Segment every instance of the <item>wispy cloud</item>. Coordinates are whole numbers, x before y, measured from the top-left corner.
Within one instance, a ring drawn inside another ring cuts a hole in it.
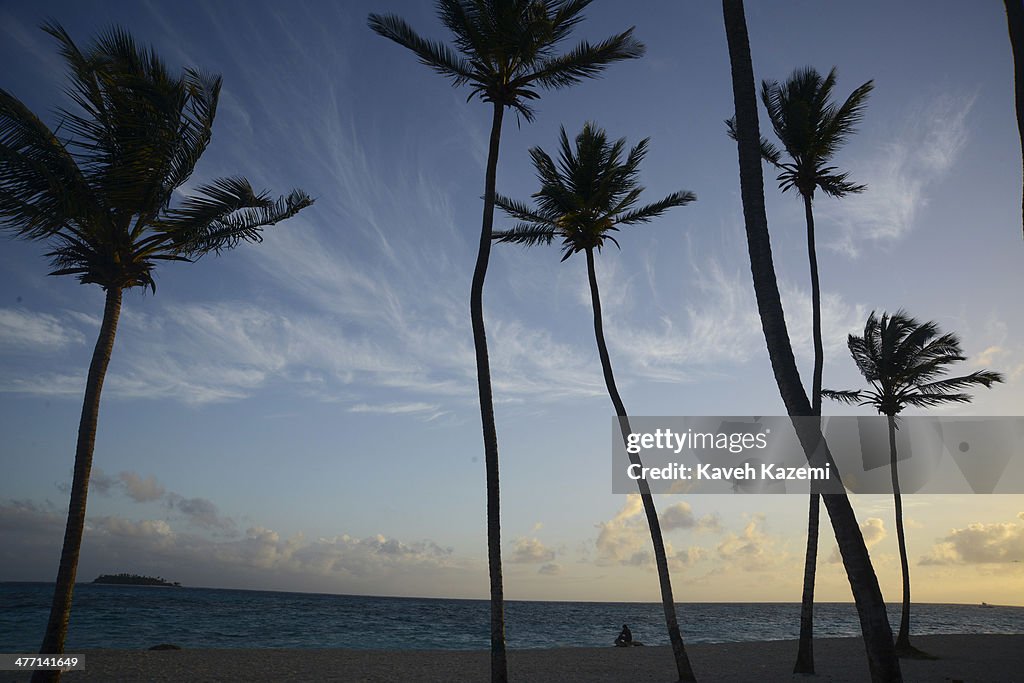
[[[617,264],[599,265],[599,276],[603,289],[613,294],[603,298],[606,333],[615,351],[615,362],[628,364],[630,373],[658,381],[692,381],[748,362],[763,353],[764,343],[749,271],[739,266],[727,266],[717,256],[704,254],[700,259],[691,251],[684,269],[688,274],[685,293],[671,306],[661,308],[655,321],[643,317],[636,301],[652,301],[656,296],[655,284],[658,278],[654,265],[648,261],[645,267],[646,279],[628,278]],[[864,305],[850,302],[835,292],[825,291],[822,296],[822,325],[826,358],[844,354],[847,334],[863,325],[867,310]],[[791,341],[798,356],[811,358],[811,305],[809,289],[782,278],[779,285]],[[590,290],[580,290],[579,297],[590,306]]]
[[[944,94],[914,108],[889,142],[882,143],[872,155],[850,163],[851,178],[868,186],[864,193],[847,197],[840,202],[823,200],[816,203],[816,214],[822,223],[833,223],[836,229],[821,232],[835,235],[835,239],[825,245],[856,258],[868,244],[888,244],[903,238],[915,227],[915,221],[921,209],[929,202],[929,187],[944,176],[953,166],[968,138],[968,117],[975,101],[975,95]]]
[[[7,350],[32,350],[53,351],[60,350],[70,345],[80,344],[85,341],[84,335],[76,329],[54,315],[20,309],[2,308],[0,312],[0,348]]]

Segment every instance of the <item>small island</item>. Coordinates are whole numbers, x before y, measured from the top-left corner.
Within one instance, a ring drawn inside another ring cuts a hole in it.
[[[161,577],[152,577],[126,573],[121,573],[117,574],[108,574],[100,575],[92,583],[105,584],[132,585],[159,586],[170,587],[181,587],[180,582],[171,582],[166,580]]]

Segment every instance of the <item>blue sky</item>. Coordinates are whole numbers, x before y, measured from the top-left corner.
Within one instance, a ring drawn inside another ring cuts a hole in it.
[[[82,44],[111,23],[119,23],[177,67],[195,65],[223,75],[224,85],[212,144],[185,189],[236,172],[278,193],[300,186],[318,199],[313,207],[267,233],[265,243],[157,271],[157,294],[128,293],[104,393],[80,579],[111,570],[156,573],[193,585],[401,595],[486,596],[483,469],[467,292],[479,228],[489,109],[417,63],[411,54],[365,27],[368,12],[397,12],[427,37],[445,38],[429,2],[336,3],[0,3],[0,60],[9,65],[0,84],[53,124],[63,99],[63,66],[39,23],[54,17]],[[797,66],[838,67],[838,96],[874,78],[864,123],[836,161],[869,190],[856,198],[816,202],[824,312],[827,387],[859,386],[844,344],[872,310],[906,310],[961,334],[970,365],[1001,370],[1009,381],[948,414],[1020,415],[1024,409],[1024,327],[1021,323],[1020,157],[1012,102],[1012,69],[1003,11],[999,3],[777,3],[747,7],[756,77],[782,80]],[[632,143],[652,138],[641,178],[650,202],[680,188],[696,192],[698,201],[627,233],[598,259],[606,328],[623,399],[635,415],[767,415],[784,413],[767,361],[746,260],[735,151],[721,123],[731,115],[731,81],[720,7],[714,3],[604,3],[594,3],[573,39],[599,39],[633,25],[648,54],[570,89],[543,94],[534,124],[505,117],[498,180],[501,193],[526,200],[536,188],[528,147],[554,149],[560,124],[573,136],[588,119]],[[610,494],[610,409],[595,351],[583,260],[560,263],[558,249],[499,247],[493,253],[485,297],[501,455],[506,588],[509,598],[647,600],[659,596],[637,498]],[[0,254],[0,485],[0,580],[51,580],[56,568],[85,374],[102,309],[102,292],[71,279],[46,277],[45,245],[3,238]],[[803,497],[660,497],[679,600],[798,600],[806,508]],[[916,598],[935,601],[1017,602],[1024,556],[1024,496],[931,497],[906,501]],[[810,313],[802,205],[777,191],[768,173],[766,191],[773,246],[791,332],[804,375],[810,372]],[[888,599],[897,600],[899,567],[889,499],[862,496],[854,501]],[[850,599],[830,538],[822,536],[821,599]]]

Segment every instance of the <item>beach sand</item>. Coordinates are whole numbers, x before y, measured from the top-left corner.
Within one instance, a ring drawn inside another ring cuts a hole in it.
[[[66,673],[62,679],[71,683],[134,681],[318,681],[375,682],[406,681],[429,682],[488,681],[488,652],[428,651],[400,651],[239,649],[229,650],[195,649],[176,651],[85,650],[87,670]],[[815,644],[817,676],[797,676],[790,673],[797,645],[792,641],[689,645],[687,649],[697,677],[702,681],[745,681],[861,682],[869,680],[864,647],[859,639],[816,639]],[[509,675],[513,682],[554,681],[560,683],[612,681],[649,681],[663,683],[675,680],[672,656],[668,646],[623,648],[569,648],[509,651]],[[914,637],[915,646],[942,659],[932,660],[901,660],[905,680],[909,682],[1001,682],[1024,680],[1024,635],[946,635]],[[24,681],[29,676],[0,671],[0,681]]]

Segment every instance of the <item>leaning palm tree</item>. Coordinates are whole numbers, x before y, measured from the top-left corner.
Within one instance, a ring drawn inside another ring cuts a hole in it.
[[[106,292],[103,318],[88,373],[78,435],[68,517],[53,601],[41,653],[63,652],[84,525],[101,392],[113,346],[124,291],[136,287],[155,289],[154,269],[158,261],[187,261],[261,238],[261,228],[290,217],[313,202],[300,189],[275,201],[240,177],[224,178],[196,187],[193,194],[172,204],[173,194],[187,179],[209,143],[222,79],[190,69],[175,77],[151,49],[140,48],[126,31],[116,27],[101,35],[87,49],[80,49],[60,25],[51,22],[42,28],[56,39],[69,71],[69,93],[77,108],[60,110],[60,125],[53,131],[12,94],[0,89],[0,228],[21,238],[49,242],[54,275],[76,275],[83,284],[97,284]],[[54,680],[60,672],[37,672],[36,680]]]
[[[949,366],[965,360],[958,337],[951,333],[941,334],[935,322],[921,323],[899,311],[890,317],[884,312],[880,319],[872,311],[866,323],[863,336],[848,335],[848,345],[854,361],[872,389],[866,390],[823,391],[826,397],[846,403],[873,407],[888,418],[891,476],[893,489],[897,535],[901,561],[903,597],[901,622],[896,642],[897,651],[905,655],[918,653],[910,644],[910,582],[898,471],[896,443],[896,416],[907,407],[925,408],[950,403],[967,403],[972,396],[961,391],[978,385],[988,387],[1004,380],[1000,373],[986,370],[976,371],[960,377],[944,378]]]
[[[874,85],[870,80],[859,87],[838,107],[830,100],[836,79],[835,67],[824,79],[815,69],[809,68],[796,69],[784,85],[774,81],[762,81],[761,97],[776,135],[790,160],[784,162],[782,153],[772,142],[761,140],[762,156],[780,171],[777,180],[782,191],[796,190],[804,205],[811,289],[813,354],[814,358],[811,394],[812,415],[820,415],[823,354],[819,277],[815,241],[815,226],[812,206],[816,190],[820,189],[825,195],[838,198],[863,191],[867,187],[848,181],[848,174],[831,166],[833,156],[852,133],[862,117],[866,100]],[[812,488],[809,500],[809,516],[799,646],[794,673],[814,673],[812,641],[813,627],[813,603],[819,519],[819,494]]]
[[[1024,2],[1020,0],[1004,0],[1008,26],[1008,30],[1014,67],[1014,82],[1015,106],[1019,137],[1022,154],[1022,163],[1024,163]],[[1024,220],[1024,195],[1022,195],[1022,220]]]
[[[723,15],[731,66],[741,195],[750,264],[757,305],[769,356],[780,394],[790,416],[812,416],[811,406],[800,379],[785,321],[772,256],[764,199],[761,147],[754,76],[744,9],[742,0],[723,0]],[[881,592],[864,540],[848,497],[844,494],[826,494],[824,498],[858,611],[872,680],[876,683],[901,681],[901,673]],[[827,446],[823,441],[819,426],[804,420],[793,420],[803,448],[809,459],[821,445],[825,459],[832,461]]]
[[[495,241],[526,245],[549,244],[557,238],[562,241],[563,261],[580,252],[585,253],[593,310],[595,335],[607,390],[617,414],[624,439],[631,433],[625,408],[616,386],[604,334],[594,252],[601,250],[607,240],[619,246],[612,233],[624,226],[647,222],[672,207],[685,205],[695,200],[695,194],[683,191],[676,192],[655,203],[640,207],[636,204],[643,189],[638,183],[639,166],[647,152],[648,140],[644,139],[624,156],[625,138],[610,144],[605,132],[588,122],[575,140],[575,150],[562,127],[560,135],[560,155],[557,163],[538,146],[530,150],[541,188],[534,196],[535,208],[501,196],[496,197],[497,206],[521,222],[511,229],[494,233]],[[665,547],[653,497],[646,481],[641,478],[638,483],[652,539],[667,626],[680,681],[695,680],[678,626]],[[630,460],[639,464],[639,456],[630,454]]]
[[[454,50],[446,44],[421,38],[400,16],[370,14],[369,25],[375,32],[415,52],[421,63],[451,80],[454,86],[471,85],[470,98],[475,96],[492,105],[492,119],[485,177],[483,216],[476,263],[471,284],[470,308],[485,456],[487,496],[488,559],[490,576],[492,681],[505,681],[507,676],[504,636],[503,595],[500,544],[500,518],[498,449],[483,309],[483,289],[491,247],[497,165],[504,108],[511,108],[529,122],[534,118],[531,102],[539,97],[538,88],[553,89],[572,85],[587,77],[596,77],[611,63],[641,56],[645,48],[632,37],[633,28],[593,45],[584,41],[568,52],[559,55],[556,48],[582,19],[582,13],[592,0],[438,0],[436,4],[440,19],[453,36]]]

